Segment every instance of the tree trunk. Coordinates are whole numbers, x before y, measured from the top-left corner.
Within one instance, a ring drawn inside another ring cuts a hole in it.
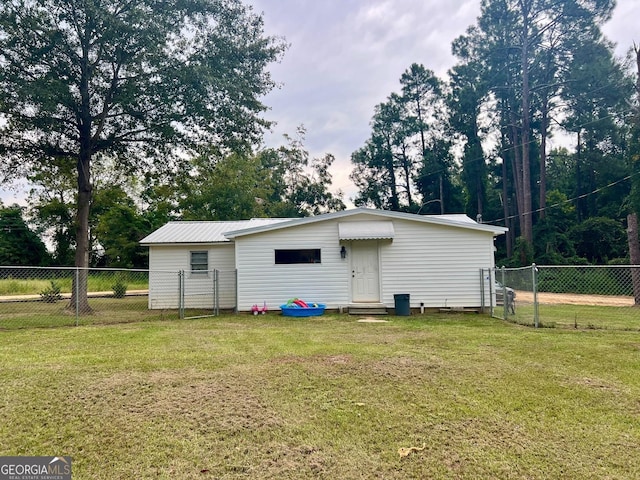
[[[502,192],[503,200],[502,198],[504,216],[505,220],[505,226],[510,229],[506,234],[506,254],[509,259],[513,254],[513,241],[512,243],[513,233],[512,228],[510,228],[511,221],[510,217],[508,195],[508,188],[507,183],[508,179],[506,159],[503,157],[502,166]],[[506,143],[503,138],[503,145]]]
[[[80,89],[81,103],[78,121],[78,130],[80,147],[76,165],[77,171],[77,201],[75,265],[77,269],[77,274],[74,278],[73,287],[69,308],[81,314],[91,313],[91,309],[88,303],[88,273],[90,244],[89,237],[89,219],[92,196],[91,175],[92,140],[92,125],[91,102],[89,83],[91,72],[89,57],[90,46],[86,35],[82,44],[83,56],[81,64],[82,71],[80,79]]]
[[[411,169],[410,160],[406,152],[406,146],[402,145],[402,156],[401,160],[402,164],[402,168],[405,179],[406,185],[406,191],[408,206],[410,207],[414,204],[411,191]]]
[[[546,98],[543,103],[541,123],[541,135],[540,158],[540,173],[539,196],[539,218],[544,219],[546,215],[546,146],[548,125],[548,116],[549,112],[548,101]]]
[[[627,235],[630,259],[630,262],[632,266],[631,273],[633,288],[635,305],[640,305],[640,244],[638,236],[638,220],[636,212],[627,215],[628,226]]]
[[[529,24],[528,11],[524,16],[524,20],[522,40],[522,54],[521,58],[522,78],[522,132],[521,136],[522,156],[522,177],[523,199],[522,209],[520,213],[523,217],[523,230],[522,235],[528,244],[533,244],[532,221],[532,202],[531,179],[530,156],[530,99],[529,76]]]
[[[581,160],[582,147],[581,138],[581,131],[578,129],[577,136],[576,158],[575,161],[576,183],[576,204],[577,216],[578,222],[582,222],[584,218],[583,210],[582,185]]]
[[[516,205],[519,223],[520,235],[523,235],[524,229],[524,220],[523,211],[524,205],[522,171],[523,168],[521,158],[521,151],[518,147],[519,143],[519,137],[516,125],[512,122],[510,132],[511,130],[511,151],[513,155],[513,171],[514,185],[516,200]]]
[[[75,264],[77,268],[77,274],[74,278],[73,287],[69,308],[83,314],[90,313],[91,309],[88,303],[88,274],[90,243],[89,240],[89,218],[92,190],[89,177],[90,159],[81,159],[78,163],[78,190],[76,228],[76,241]]]
[[[386,139],[387,153],[386,165],[389,174],[389,178],[391,193],[391,211],[398,211],[400,206],[399,200],[396,175],[395,168],[394,156],[393,156],[391,143],[389,139]]]

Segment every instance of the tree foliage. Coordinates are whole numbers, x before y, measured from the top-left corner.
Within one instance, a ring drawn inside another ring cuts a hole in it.
[[[282,42],[264,35],[261,17],[254,14],[237,0],[102,0],[9,0],[0,4],[0,148],[4,154],[8,177],[38,172],[53,161],[63,172],[74,171],[77,187],[75,266],[87,267],[90,247],[89,221],[92,192],[92,170],[105,168],[104,160],[114,168],[129,172],[168,168],[168,162],[177,162],[179,152],[183,154],[204,145],[222,152],[247,151],[259,138],[267,122],[260,117],[265,108],[259,99],[274,86],[265,68],[284,50]],[[86,310],[86,284],[81,279],[79,291]]]
[[[355,203],[412,211],[412,201],[421,206],[420,213],[437,213],[464,210],[469,216],[509,227],[509,233],[498,240],[498,254],[512,266],[532,261],[547,263],[605,262],[625,255],[618,238],[629,206],[639,204],[635,177],[638,170],[637,153],[637,104],[633,97],[633,78],[613,52],[613,46],[602,34],[600,27],[611,15],[614,1],[483,0],[479,20],[451,44],[457,63],[449,70],[447,82],[425,76],[426,68],[413,65],[401,76],[402,94],[391,94],[386,102],[375,107],[370,139],[352,155],[354,184],[360,189]],[[414,83],[406,80],[420,78],[430,101],[425,108],[410,108]],[[412,158],[413,183],[422,198],[408,193],[403,158]],[[550,148],[551,139],[560,136],[573,138],[576,150]],[[608,239],[594,247],[588,243],[598,234]],[[449,209],[438,210],[440,198],[449,203]]]
[[[26,178],[33,186],[27,220],[53,248],[51,263],[61,265],[144,266],[147,259],[136,241],[171,219],[222,220],[267,216],[291,218],[345,209],[341,193],[332,193],[330,169],[336,161],[330,153],[314,159],[305,147],[303,127],[279,147],[254,150],[266,125],[261,97],[274,86],[265,68],[283,53],[283,42],[263,35],[262,20],[237,0],[90,0],[10,0],[0,5],[0,153],[3,159],[2,179]],[[619,237],[628,213],[637,212],[640,198],[638,156],[640,55],[636,46],[631,59],[632,72],[613,54],[613,45],[603,37],[599,27],[611,14],[613,1],[483,0],[479,20],[452,44],[457,61],[444,81],[423,65],[413,63],[399,76],[399,89],[374,108],[369,138],[352,155],[352,179],[357,188],[356,205],[430,214],[463,212],[510,228],[509,234],[497,240],[498,258],[511,264],[605,262],[627,255]],[[576,147],[550,149],[551,139],[568,136]]]
[[[234,154],[220,159],[213,155],[203,155],[193,160],[189,175],[183,175],[178,182],[178,214],[181,218],[195,220],[235,220],[256,217],[301,217],[345,209],[341,192],[335,194],[330,191],[332,177],[329,170],[335,159],[330,153],[320,158],[311,158],[304,144],[306,130],[300,126],[294,138],[285,134],[285,144],[276,148],[264,149],[256,154],[246,155]]]
[[[37,233],[29,227],[23,217],[23,210],[18,206],[4,207],[0,201],[0,265],[23,266],[44,266],[49,265],[50,261],[49,255],[44,244]]]
[[[371,123],[372,133],[365,145],[352,154],[353,172],[350,177],[359,189],[355,205],[369,205],[380,208],[418,212],[430,211],[435,207],[439,213],[460,208],[460,191],[454,180],[453,157],[448,153],[451,143],[448,139],[443,116],[445,101],[444,84],[433,72],[418,64],[412,64],[400,77],[401,94],[392,93],[386,101],[376,106]]]

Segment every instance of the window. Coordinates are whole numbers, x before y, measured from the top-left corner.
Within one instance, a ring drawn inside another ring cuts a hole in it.
[[[287,250],[275,250],[275,264],[298,264],[321,263],[321,249],[289,249]]]
[[[197,273],[206,274],[208,270],[208,251],[190,251],[190,257],[191,273]]]

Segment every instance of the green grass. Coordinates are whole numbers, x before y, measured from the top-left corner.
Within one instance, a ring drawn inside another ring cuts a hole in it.
[[[5,329],[38,328],[83,325],[96,325],[177,319],[179,315],[176,310],[148,310],[148,296],[142,296],[129,296],[125,298],[99,297],[89,297],[89,304],[93,310],[91,314],[76,317],[74,309],[69,309],[69,301],[64,299],[53,303],[37,301],[0,302],[0,330]]]
[[[611,306],[556,304],[552,305],[542,304],[538,308],[540,325],[544,327],[588,329],[604,329],[640,331],[640,308],[627,306],[619,307]],[[515,315],[509,315],[508,320],[524,325],[534,325],[534,308],[532,304],[519,304]],[[496,316],[502,316],[502,306],[496,312]]]
[[[206,478],[226,479],[337,478],[343,479],[470,478],[587,479],[640,477],[640,338],[638,332],[527,328],[478,315],[389,317],[390,323],[366,324],[348,316],[331,315],[296,320],[271,314],[259,317],[240,315],[185,321],[163,321],[68,328],[0,331],[0,413],[0,443],[3,455],[72,455],[74,479],[148,478],[175,479]],[[425,449],[401,458],[398,448],[425,445]]]

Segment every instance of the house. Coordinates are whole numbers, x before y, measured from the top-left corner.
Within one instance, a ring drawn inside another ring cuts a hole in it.
[[[477,223],[465,215],[421,215],[360,208],[310,217],[291,219],[258,219],[230,222],[170,222],[142,240],[141,244],[149,247],[150,274],[149,308],[178,308],[179,291],[193,299],[199,297],[211,307],[212,284],[217,285],[220,308],[235,308],[239,311],[250,311],[253,305],[266,305],[273,310],[295,297],[327,305],[328,310],[362,306],[394,308],[395,294],[409,294],[411,308],[478,307],[484,304],[481,269],[494,268],[494,237],[507,232],[506,228]],[[175,279],[177,271],[184,271],[182,278],[184,288],[180,291]],[[213,269],[217,270],[218,279],[213,279]]]

